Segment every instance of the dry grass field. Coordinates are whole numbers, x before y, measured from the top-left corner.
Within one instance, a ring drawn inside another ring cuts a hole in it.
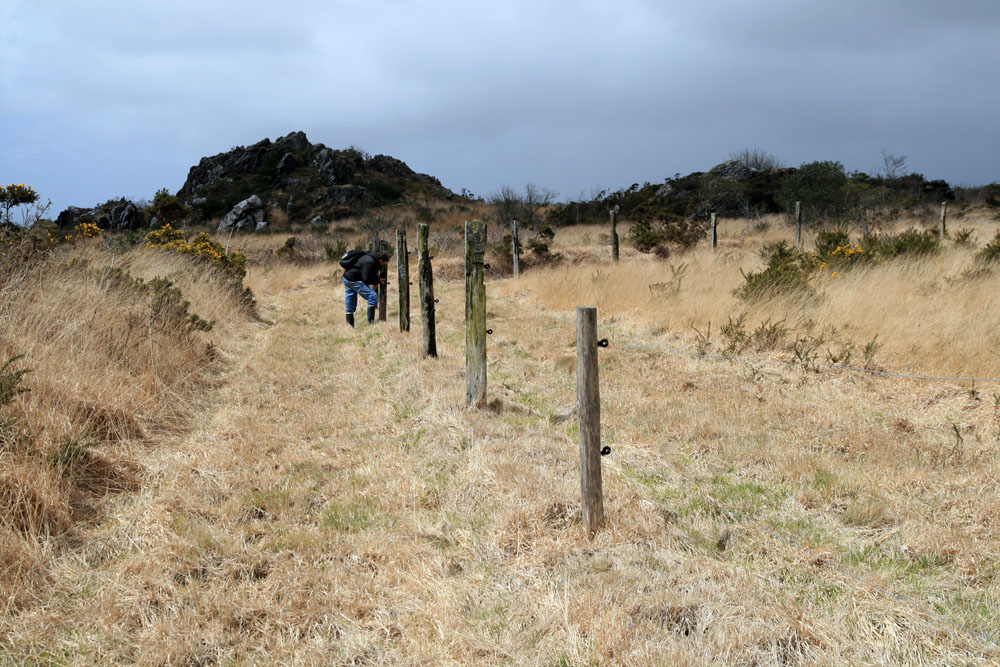
[[[251,265],[246,281],[257,296],[259,320],[249,316],[212,277],[185,260],[148,250],[125,258],[132,276],[170,276],[212,330],[160,337],[148,326],[142,346],[122,358],[118,323],[150,305],[106,286],[108,255],[87,250],[89,273],[66,259],[1,291],[3,353],[24,353],[24,392],[0,409],[18,427],[5,427],[0,459],[0,664],[484,664],[587,665],[990,664],[1000,660],[1000,544],[996,531],[1000,466],[1000,384],[886,378],[817,366],[829,360],[915,374],[998,376],[999,276],[966,274],[974,250],[950,245],[932,260],[898,261],[816,278],[819,297],[746,305],[732,295],[764,241],[788,234],[776,224],[763,231],[725,220],[717,253],[702,248],[661,261],[627,251],[614,267],[597,228],[560,229],[552,246],[563,260],[526,271],[518,281],[488,275],[489,410],[465,410],[463,304],[458,248],[442,241],[435,252],[439,360],[421,357],[418,312],[411,333],[398,332],[394,285],[386,323],[350,330],[343,321],[343,294],[334,264],[271,261]],[[596,304],[601,334],[612,342],[601,358],[604,489],[608,528],[588,540],[580,530],[573,307]],[[767,360],[813,359],[808,367],[772,366],[689,356],[727,353]],[[58,444],[69,441],[103,467],[75,465]],[[962,220],[975,228],[980,246],[994,236],[995,221]]]

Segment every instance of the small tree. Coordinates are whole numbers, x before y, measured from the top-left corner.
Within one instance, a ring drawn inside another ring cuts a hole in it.
[[[745,148],[730,155],[730,160],[745,167],[754,171],[772,171],[777,169],[781,169],[783,165],[779,159],[763,149],[756,147],[751,148]]]
[[[898,156],[889,152],[883,147],[881,152],[883,163],[883,168],[879,175],[890,180],[899,178],[904,176],[908,173],[905,168],[906,156]]]
[[[152,203],[145,208],[147,225],[156,219],[158,226],[168,225],[175,226],[186,220],[190,212],[181,202],[177,196],[173,195],[165,187],[156,191]]]
[[[519,212],[523,202],[523,198],[511,187],[507,185],[503,185],[498,191],[490,195],[487,200],[488,205],[492,207],[494,217],[503,230],[509,229],[511,222],[518,219]]]
[[[554,199],[557,193],[549,189],[540,187],[534,184],[530,183],[525,186],[524,193],[521,204],[521,219],[526,226],[535,226],[540,223],[539,213],[542,208],[549,205]]]
[[[49,207],[49,203],[38,207],[39,196],[32,186],[21,184],[9,184],[0,188],[0,225],[11,227],[15,225],[12,215],[12,210],[23,205],[22,220],[22,226],[27,228],[40,220]]]

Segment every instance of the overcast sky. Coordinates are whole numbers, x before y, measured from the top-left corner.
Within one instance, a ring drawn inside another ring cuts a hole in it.
[[[91,206],[112,197],[149,198],[161,186],[176,191],[199,158],[303,129],[313,142],[393,155],[455,190],[486,195],[505,184],[520,187],[530,182],[556,190],[562,199],[709,168],[742,148],[761,147],[791,167],[815,160],[840,160],[848,170],[874,171],[882,166],[882,150],[907,157],[907,169],[964,186],[1000,181],[1000,0],[707,0],[530,1],[336,0],[228,1],[192,0],[0,0],[0,183],[31,182],[57,213],[67,205]]]

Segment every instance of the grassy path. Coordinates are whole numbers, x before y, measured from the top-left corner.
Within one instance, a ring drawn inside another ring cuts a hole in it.
[[[350,330],[343,321],[341,291],[323,275],[304,275],[298,283],[272,295],[263,308],[268,321],[243,348],[208,412],[177,445],[158,452],[152,481],[138,497],[122,498],[102,539],[65,566],[68,583],[43,610],[21,620],[18,652],[63,665],[116,661],[158,664],[706,664],[870,663],[997,659],[982,643],[837,575],[822,559],[850,561],[831,544],[873,549],[893,535],[869,524],[838,521],[830,508],[846,499],[866,463],[810,446],[834,446],[809,419],[808,401],[851,401],[859,386],[850,381],[806,378],[797,390],[807,405],[782,403],[798,377],[779,373],[735,380],[732,366],[703,366],[694,361],[608,354],[602,361],[606,440],[616,451],[605,463],[609,529],[590,542],[580,536],[575,420],[558,420],[575,402],[573,325],[490,288],[490,410],[465,411],[461,283],[439,284],[438,361],[421,358],[418,319],[411,334],[398,333],[391,304],[388,323]],[[964,598],[955,563],[912,567],[888,550],[875,556],[898,559],[880,570],[856,563],[883,584],[926,589],[944,601],[971,605],[962,621],[997,624],[989,608],[997,589],[990,578]],[[811,543],[814,557],[722,514],[705,497]],[[798,435],[803,454],[796,460],[776,454],[773,432]],[[848,441],[877,438],[868,421]],[[606,331],[623,333],[625,325],[608,321]],[[830,469],[829,488],[816,471]],[[896,578],[894,566],[912,568]]]

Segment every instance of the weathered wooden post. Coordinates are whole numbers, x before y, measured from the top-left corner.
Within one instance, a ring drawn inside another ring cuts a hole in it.
[[[410,302],[408,256],[406,237],[406,231],[401,229],[396,231],[397,278],[399,298],[399,324],[401,332],[408,332],[410,328]]]
[[[617,216],[620,210],[619,206],[617,205],[609,211],[611,226],[612,258],[616,264],[619,260],[619,239],[616,228],[617,220]]]
[[[943,243],[943,241],[946,235],[946,224],[947,206],[947,202],[942,201],[941,205],[940,224],[939,237]]]
[[[801,245],[802,220],[801,201],[796,201],[795,204],[796,236],[795,241],[795,247],[800,249]]]
[[[717,216],[714,211],[711,215],[711,246],[714,251],[717,247]]]
[[[466,251],[465,266],[466,310],[465,314],[466,336],[466,371],[467,377],[466,404],[478,408],[485,408],[487,383],[486,362],[486,296],[484,280],[484,259],[486,239],[486,223],[481,221],[465,221],[465,241]]]
[[[580,306],[576,308],[577,320],[577,349],[578,353],[577,380],[582,517],[583,527],[586,535],[591,536],[605,524],[601,470],[600,403],[598,368],[597,311],[595,307]]]
[[[387,264],[380,264],[378,292],[378,321],[386,321],[387,315],[387,287],[388,265]]]
[[[869,235],[869,231],[868,216],[867,212],[863,212],[861,219],[862,225],[862,232],[863,238],[867,238]]]
[[[428,224],[417,224],[417,231],[419,292],[422,320],[422,341],[424,354],[434,358],[438,356],[436,348],[435,317],[435,311],[432,272],[432,268],[428,251]]]
[[[512,251],[513,265],[513,275],[516,280],[519,276],[519,253],[518,230],[517,221],[513,220],[511,223]]]

